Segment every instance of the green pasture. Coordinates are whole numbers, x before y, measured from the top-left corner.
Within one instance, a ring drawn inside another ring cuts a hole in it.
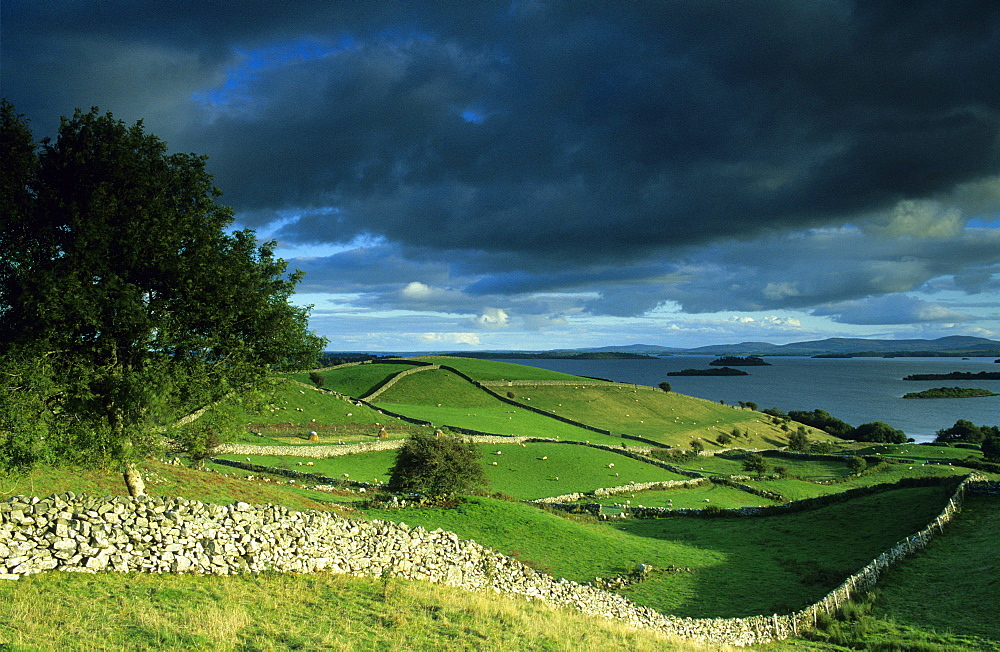
[[[503,435],[558,438],[563,440],[590,441],[595,443],[622,444],[622,438],[605,435],[560,421],[501,401],[456,375],[445,370],[429,370],[402,378],[377,398],[377,405],[393,412],[432,422],[437,426],[450,425]]]
[[[861,455],[878,455],[882,457],[917,461],[926,460],[961,460],[971,457],[982,459],[982,451],[965,448],[923,445],[910,443],[908,444],[883,444],[875,445],[856,451]]]
[[[943,536],[936,539],[926,548],[887,572],[878,589],[877,614],[894,620],[901,625],[978,637],[992,641],[993,649],[1000,649],[1000,622],[997,598],[1000,593],[1000,567],[997,562],[997,542],[1000,538],[1000,496],[967,496],[962,511],[947,527]]]
[[[317,372],[325,379],[323,389],[334,391],[357,398],[363,397],[374,389],[384,380],[400,372],[414,369],[414,365],[385,363],[378,364],[363,364],[339,367]],[[291,378],[311,385],[310,374],[306,372],[288,374]]]
[[[708,448],[732,447],[767,448],[787,445],[787,435],[766,416],[760,413],[685,395],[618,384],[598,387],[524,386],[511,388],[517,400],[596,427],[646,438],[668,446],[689,447],[692,440],[697,439]],[[749,434],[724,445],[717,440],[720,435],[730,435],[734,429]],[[824,433],[810,429],[810,437],[816,440],[831,438]]]
[[[490,483],[489,491],[503,493],[519,499],[529,500],[578,492],[585,493],[599,488],[654,481],[683,480],[687,478],[653,465],[607,451],[579,445],[534,443],[528,444],[481,445],[484,466]]]
[[[501,403],[495,405],[470,408],[466,407],[415,405],[387,403],[380,405],[389,411],[428,421],[439,427],[446,425],[460,427],[496,435],[552,438],[567,441],[580,441],[617,446],[636,444],[618,437],[606,435],[566,423],[526,410],[520,409]]]
[[[778,455],[769,455],[764,452],[764,457],[771,465],[773,469],[784,468],[784,474],[816,482],[843,479],[851,474],[848,461],[834,458],[821,460],[813,460],[793,458],[788,458]]]
[[[586,499],[579,501],[585,503],[598,503],[609,506],[626,504],[631,507],[666,507],[694,509],[702,509],[709,506],[727,509],[749,506],[761,506],[777,504],[773,501],[732,487],[711,483],[706,485],[687,488],[677,488],[662,490],[651,490]],[[614,509],[604,509],[608,512],[614,512]]]
[[[717,456],[696,456],[688,455],[664,460],[669,464],[687,470],[696,472],[706,476],[727,476],[744,474],[742,461],[727,459]]]
[[[971,470],[939,465],[914,465],[912,469],[907,465],[894,464],[884,470],[871,474],[852,477],[844,481],[830,484],[818,484],[790,478],[784,478],[772,480],[749,480],[741,482],[750,486],[778,493],[790,500],[797,500],[838,493],[851,489],[874,485],[895,483],[904,478],[923,477],[945,477],[968,474]]]
[[[333,478],[343,478],[346,473],[350,480],[373,483],[387,483],[390,469],[395,462],[396,450],[381,451],[362,453],[319,459],[304,457],[257,455],[219,455],[220,458],[238,461],[247,461],[248,457],[251,463],[259,465],[327,476]],[[220,466],[219,469],[232,468]]]
[[[483,498],[472,498],[455,509],[369,510],[372,517],[449,530],[516,557],[558,577],[582,581],[629,572],[640,562],[664,569],[672,565],[690,568],[691,572],[660,573],[622,592],[635,601],[667,613],[695,617],[722,617],[792,612],[828,593],[846,577],[904,537],[923,528],[941,509],[950,492],[942,487],[896,489],[798,513],[746,518],[698,518],[634,519],[613,525],[601,522],[586,522],[553,515],[529,506]]]
[[[467,358],[443,356],[429,356],[425,357],[415,357],[411,359],[449,366],[458,370],[479,382],[510,380],[542,380],[595,382],[574,375],[553,371],[531,366],[506,362]]]
[[[211,408],[209,412],[220,412],[229,415],[231,420],[270,438],[280,438],[283,444],[310,444],[305,438],[313,430],[319,434],[321,444],[333,441],[362,441],[372,439],[377,435],[382,423],[391,437],[405,436],[413,430],[412,426],[365,406],[356,406],[334,395],[298,385],[286,378],[277,378],[270,388],[258,396],[258,400],[251,404],[236,400],[227,400]],[[268,442],[242,437],[246,442],[263,444]]]

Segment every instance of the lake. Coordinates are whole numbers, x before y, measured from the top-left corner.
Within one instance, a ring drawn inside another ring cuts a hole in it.
[[[741,367],[749,376],[721,377],[666,376],[667,372],[691,368],[706,369],[715,356],[671,356],[654,359],[571,360],[567,359],[507,359],[503,360],[577,375],[603,378],[615,381],[655,386],[664,381],[669,382],[673,391],[734,405],[741,401],[755,402],[761,409],[775,407],[785,411],[822,409],[854,426],[873,421],[884,421],[918,441],[931,441],[938,430],[952,426],[959,419],[967,419],[978,425],[1000,425],[1000,396],[950,399],[902,399],[903,394],[941,386],[979,387],[1000,394],[1000,380],[974,380],[902,381],[909,374],[989,371],[1000,372],[1000,364],[994,363],[995,358],[858,358],[838,359],[785,356],[764,357],[771,366]]]

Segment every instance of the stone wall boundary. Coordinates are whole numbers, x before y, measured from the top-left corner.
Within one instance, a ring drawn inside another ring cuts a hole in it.
[[[633,603],[619,595],[584,584],[552,578],[470,540],[463,540],[453,533],[390,522],[347,519],[328,512],[296,511],[273,505],[253,505],[240,502],[222,507],[179,498],[138,497],[92,498],[69,493],[45,498],[18,496],[0,504],[0,579],[16,579],[24,575],[51,570],[86,572],[186,572],[223,575],[271,570],[281,572],[325,572],[422,580],[469,589],[516,595],[677,635],[709,642],[745,646],[782,639],[814,626],[820,610],[834,611],[854,594],[871,588],[887,568],[903,557],[926,546],[959,511],[965,491],[981,480],[971,475],[962,481],[936,520],[876,558],[819,601],[793,614],[722,619],[691,619],[665,615]]]

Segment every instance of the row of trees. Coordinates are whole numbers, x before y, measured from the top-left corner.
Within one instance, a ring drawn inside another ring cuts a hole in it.
[[[326,342],[307,328],[308,309],[290,305],[289,299],[302,273],[286,273],[286,263],[274,256],[275,242],[259,244],[252,230],[230,231],[233,211],[217,202],[219,195],[202,155],[169,153],[164,142],[145,132],[141,122],[130,126],[95,109],[62,119],[56,139],[35,140],[26,120],[5,99],[0,107],[0,158],[4,163],[0,191],[0,470],[18,472],[43,461],[119,467],[132,494],[144,492],[136,462],[163,449],[168,436],[193,448],[203,447],[220,434],[213,425],[175,426],[181,417],[227,396],[242,396],[265,383],[272,370],[310,367]]]
[[[884,422],[878,421],[863,424],[857,427],[832,416],[827,411],[820,409],[809,411],[802,411],[792,410],[785,413],[775,408],[764,410],[764,413],[780,418],[786,418],[824,431],[839,438],[858,441],[884,443],[904,443],[908,441],[906,434]]]

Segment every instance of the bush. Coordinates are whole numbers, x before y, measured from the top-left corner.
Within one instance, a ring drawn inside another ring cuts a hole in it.
[[[981,449],[985,460],[992,462],[1000,462],[1000,437],[991,437],[984,440],[981,445]]]
[[[663,391],[669,393],[671,390],[671,386],[669,382],[664,381],[659,383],[659,388]]]
[[[325,377],[317,372],[310,372],[309,377],[310,381],[318,388],[322,388],[325,384]]]
[[[797,431],[791,433],[788,437],[788,448],[793,451],[803,452],[808,449],[809,443],[806,431],[803,427],[799,427]]]
[[[767,474],[771,468],[769,463],[760,453],[755,453],[748,455],[743,464],[743,470],[757,476],[762,476]]]
[[[417,433],[398,451],[394,465],[390,472],[388,488],[393,491],[418,493],[433,499],[444,499],[454,494],[467,493],[485,489],[487,482],[485,473],[480,463],[480,450],[476,445],[453,436],[439,436],[428,433]]]

